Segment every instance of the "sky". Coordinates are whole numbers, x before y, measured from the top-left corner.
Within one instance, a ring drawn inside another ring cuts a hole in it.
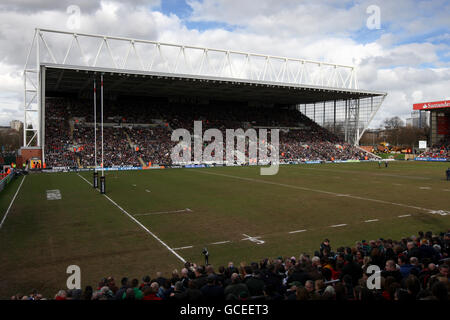
[[[258,53],[313,60],[357,66],[359,88],[385,92],[389,94],[369,127],[378,127],[386,117],[400,116],[403,120],[410,116],[413,103],[450,99],[450,0],[444,0],[270,0],[93,0],[1,0],[0,5],[0,126],[8,125],[12,119],[23,120],[23,69],[36,27],[77,32],[101,34]],[[67,9],[75,4],[80,9],[79,24],[73,25],[73,12]]]

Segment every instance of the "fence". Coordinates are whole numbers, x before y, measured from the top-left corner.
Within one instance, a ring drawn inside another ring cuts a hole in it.
[[[13,169],[11,172],[11,173],[4,175],[1,176],[0,185],[0,192],[4,189],[9,182],[13,179],[13,178],[15,174]]]

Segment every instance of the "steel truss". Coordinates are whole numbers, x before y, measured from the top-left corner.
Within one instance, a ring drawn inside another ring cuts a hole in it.
[[[176,74],[188,74],[196,76],[209,76],[245,80],[268,81],[288,84],[357,90],[358,86],[355,66],[351,66],[253,53],[168,43],[102,35],[67,32],[36,28],[24,69],[24,146],[44,146],[43,132],[45,117],[45,63],[71,66],[109,68],[121,70],[133,70],[147,72],[162,72]],[[359,123],[359,106],[355,109],[350,102],[348,123]],[[351,130],[347,133],[358,141],[368,123],[355,135]]]
[[[354,145],[358,145],[360,139],[368,127],[370,123],[384,101],[386,94],[382,94],[377,96],[357,99],[326,101],[318,103],[297,105],[298,110],[303,113],[317,123],[335,134],[343,140]]]

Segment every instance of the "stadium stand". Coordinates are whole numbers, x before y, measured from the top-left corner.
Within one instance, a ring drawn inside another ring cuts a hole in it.
[[[177,142],[170,141],[172,129],[183,128],[193,132],[194,121],[202,121],[202,129],[217,128],[225,135],[225,129],[280,128],[280,157],[281,161],[344,160],[357,160],[372,159],[373,155],[340,140],[334,135],[298,111],[290,109],[272,108],[259,108],[256,113],[254,107],[221,105],[216,108],[194,103],[167,103],[157,102],[148,107],[148,103],[136,101],[125,104],[121,102],[108,103],[104,116],[104,166],[144,166],[150,163],[162,165],[171,165],[171,151]],[[46,159],[47,167],[85,167],[94,165],[94,145],[93,118],[91,101],[72,100],[60,98],[48,98],[46,106]],[[97,159],[100,159],[100,130],[98,129]]]
[[[418,235],[399,240],[381,239],[357,242],[354,247],[339,248],[334,252],[328,239],[325,239],[313,256],[304,253],[297,257],[269,259],[248,263],[242,262],[237,267],[231,262],[216,269],[211,265],[197,265],[187,261],[180,271],[174,269],[170,275],[157,272],[154,279],[144,276],[141,282],[137,279],[122,278],[119,284],[113,277],[105,277],[95,286],[86,286],[84,290],[60,290],[52,299],[57,300],[163,300],[194,303],[229,301],[327,300],[343,301],[348,300],[371,301],[403,301],[426,300],[449,301],[449,271],[450,232],[434,235],[430,232],[419,232]],[[367,271],[370,265],[377,265],[381,271],[381,288],[369,289],[367,283],[368,276]],[[34,289],[29,295],[16,294],[10,298],[14,300],[41,300],[46,299]]]
[[[426,151],[420,154],[419,157],[440,158],[445,158],[450,161],[450,136],[447,136],[447,137],[441,140],[440,143],[434,145]]]

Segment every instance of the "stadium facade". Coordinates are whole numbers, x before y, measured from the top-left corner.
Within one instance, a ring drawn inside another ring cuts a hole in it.
[[[385,99],[386,93],[359,89],[356,67],[337,64],[253,53],[117,37],[42,29],[36,29],[28,54],[24,70],[24,149],[39,151],[40,156],[45,164],[45,102],[47,96],[57,96],[62,93],[87,97],[91,92],[93,80],[103,75],[105,86],[111,95],[132,95],[158,97],[183,97],[207,100],[211,98],[225,100],[245,102],[255,107],[282,104],[295,108],[317,123],[339,136],[346,142],[356,145]]]
[[[430,141],[428,141],[430,145],[434,145],[441,141],[448,139],[450,135],[450,100],[441,101],[418,103],[413,105],[413,110],[422,113],[429,113],[430,123]]]

